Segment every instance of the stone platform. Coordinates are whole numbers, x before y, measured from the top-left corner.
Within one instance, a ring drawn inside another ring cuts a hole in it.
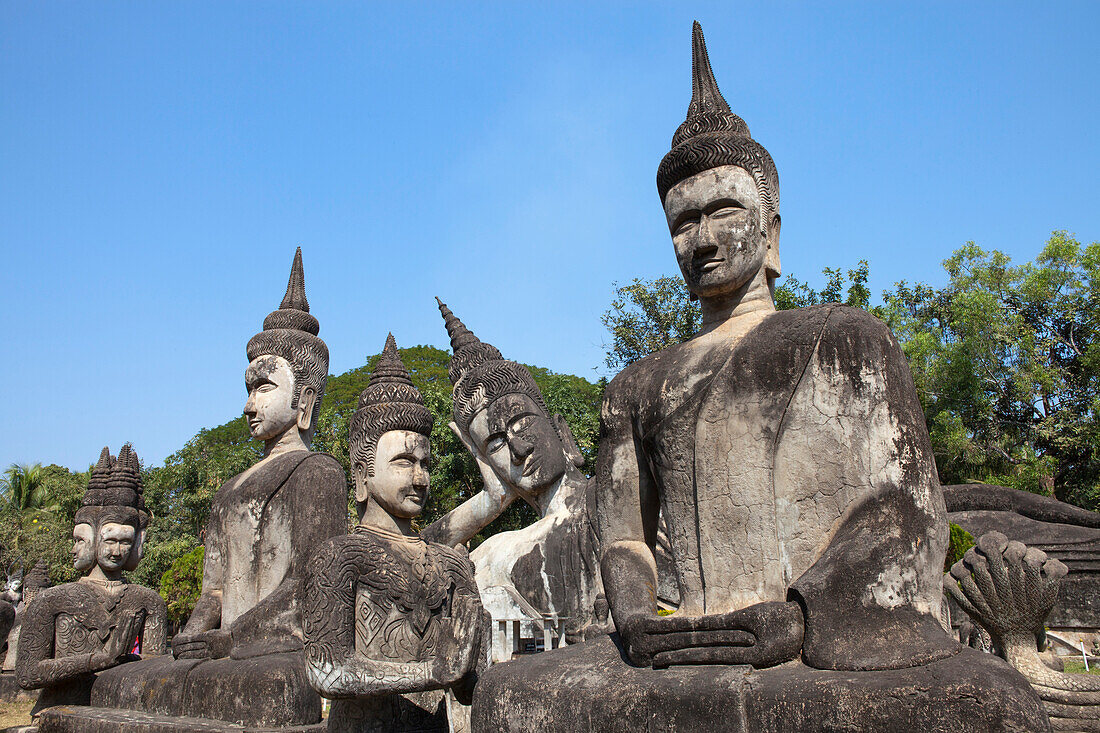
[[[999,658],[969,649],[920,667],[866,672],[822,671],[796,661],[761,671],[742,666],[680,666],[662,670],[629,666],[613,638],[603,638],[493,666],[475,688],[472,728],[479,732],[545,733],[595,731],[602,733],[636,733],[640,731],[799,732],[952,733],[965,730],[1040,733],[1051,730],[1040,701],[1022,676]]]
[[[305,726],[271,727],[242,726],[204,718],[162,716],[148,713],[106,708],[75,706],[59,706],[43,710],[40,714],[38,732],[43,733],[324,733],[327,725],[323,722]]]
[[[10,671],[0,672],[0,702],[30,701],[36,699],[38,694],[37,690],[30,691],[22,689],[19,685],[14,672]]]

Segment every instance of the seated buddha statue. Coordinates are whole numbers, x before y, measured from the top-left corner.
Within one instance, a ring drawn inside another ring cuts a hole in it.
[[[702,310],[702,329],[693,338],[629,365],[605,390],[595,494],[603,583],[617,634],[491,667],[474,692],[473,723],[475,731],[625,731],[1045,730],[1048,724],[1038,699],[1021,676],[1001,660],[961,647],[939,624],[942,570],[949,532],[926,426],[905,357],[888,329],[867,312],[833,304],[776,312],[772,292],[779,273],[779,180],[772,158],[720,95],[698,23],[693,30],[693,90],[688,112],[658,170],[657,184],[681,274]],[[654,551],[660,514],[666,522],[681,598],[675,614],[658,615]]]
[[[316,548],[308,567],[304,606],[306,657],[310,682],[321,695],[333,699],[326,728],[333,733],[449,731],[448,690],[467,702],[480,660],[484,620],[470,561],[465,550],[423,540],[411,524],[421,514],[429,493],[431,414],[406,372],[391,334],[350,423],[349,438],[359,522],[352,534],[333,538]]]
[[[205,551],[201,594],[187,623],[172,640],[172,655],[145,661],[101,675],[91,694],[93,706],[124,709],[162,716],[203,718],[250,726],[288,726],[314,724],[321,720],[321,700],[309,685],[304,664],[301,598],[305,567],[311,552],[327,539],[347,531],[347,493],[345,473],[336,458],[309,450],[328,375],[328,348],[317,336],[319,328],[306,300],[300,247],[295,255],[286,294],[279,308],[266,317],[263,330],[248,341],[245,383],[248,395],[244,410],[252,437],[263,442],[263,456],[255,465],[225,482],[215,495],[205,533]]]
[[[482,602],[495,620],[527,619],[527,626],[556,620],[568,643],[576,643],[592,633],[606,633],[608,624],[597,618],[596,605],[602,590],[599,572],[598,541],[589,508],[589,479],[580,471],[585,461],[568,424],[559,413],[552,416],[529,370],[521,364],[504,359],[495,347],[480,340],[440,301],[453,352],[449,368],[454,400],[454,421],[450,425],[476,460],[485,482],[482,491],[425,529],[422,536],[449,545],[465,543],[518,498],[536,509],[539,519],[523,529],[498,533],[483,541],[471,554]],[[501,660],[511,658],[511,649],[499,650]],[[530,627],[524,635],[542,636]]]
[[[105,447],[91,474],[82,504],[75,516],[72,553],[75,569],[84,575],[77,581],[43,589],[28,602],[22,613],[21,641],[16,662],[16,674],[23,689],[41,689],[34,712],[57,705],[87,705],[97,673],[141,658],[133,653],[136,647],[145,657],[166,653],[166,604],[159,594],[148,588],[126,582],[122,571],[137,568],[149,517],[144,508],[139,459],[128,444],[114,458]]]

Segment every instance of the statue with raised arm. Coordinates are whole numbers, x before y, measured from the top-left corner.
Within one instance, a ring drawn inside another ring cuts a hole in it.
[[[135,569],[140,559],[148,518],[143,501],[139,459],[128,444],[114,458],[105,447],[90,477],[83,501],[75,517],[72,554],[75,569],[84,574],[79,580],[28,594],[21,621],[21,641],[16,662],[16,674],[23,689],[41,689],[34,713],[55,705],[88,705],[96,673],[140,658],[133,653],[136,647],[144,657],[166,653],[166,604],[156,591],[126,582],[122,571]]]
[[[285,295],[279,308],[265,318],[262,331],[248,341],[244,381],[248,396],[243,410],[252,436],[263,442],[263,456],[255,465],[224,483],[215,495],[206,529],[202,592],[188,621],[172,641],[173,656],[142,662],[101,675],[91,693],[94,706],[132,711],[131,718],[178,726],[180,716],[259,727],[317,724],[321,719],[321,700],[308,683],[304,661],[301,600],[306,563],[313,550],[327,539],[347,531],[347,491],[345,474],[336,458],[309,450],[328,375],[328,351],[306,298],[300,247],[295,254]],[[81,723],[76,720],[70,729],[79,731]]]
[[[584,460],[568,424],[559,413],[552,416],[537,385],[525,365],[504,359],[495,347],[478,339],[442,302],[438,302],[451,340],[453,355],[449,369],[454,399],[454,422],[450,425],[476,460],[484,480],[484,490],[424,530],[423,537],[449,545],[466,542],[518,498],[528,503],[538,512],[539,520],[520,530],[499,533],[485,540],[470,554],[482,600],[494,619],[526,619],[534,613],[544,619],[560,620],[568,643],[575,643],[590,635],[608,632],[608,624],[597,619],[596,604],[602,590],[599,573],[598,540],[589,508],[589,480],[581,471]],[[511,649],[503,650],[502,659],[511,658]]]
[[[618,634],[492,667],[478,685],[472,712],[476,731],[683,730],[778,731],[955,729],[1044,730],[1047,724],[1040,702],[1017,672],[997,659],[961,647],[939,625],[942,568],[948,537],[944,505],[924,420],[905,358],[888,328],[865,311],[832,304],[777,312],[771,294],[779,271],[779,179],[771,157],[720,95],[698,23],[693,30],[692,98],[687,115],[658,169],[657,183],[680,272],[702,311],[702,329],[691,339],[629,365],[605,390],[595,491],[604,589]],[[680,590],[680,608],[670,616],[658,615],[655,549],[660,515],[664,515]]]
[[[448,731],[447,690],[468,703],[479,660],[484,617],[466,550],[423,540],[411,526],[429,498],[430,438],[433,418],[406,372],[391,334],[352,419],[349,438],[359,522],[353,534],[331,539],[316,549],[309,566],[305,603],[306,656],[310,682],[320,694],[334,700],[328,718],[328,730],[337,733],[365,733],[369,731]]]

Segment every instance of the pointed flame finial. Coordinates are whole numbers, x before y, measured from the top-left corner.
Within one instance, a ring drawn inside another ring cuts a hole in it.
[[[280,305],[280,309],[287,310],[297,310],[309,313],[309,307],[305,292],[301,247],[299,245],[294,256],[286,293]]]

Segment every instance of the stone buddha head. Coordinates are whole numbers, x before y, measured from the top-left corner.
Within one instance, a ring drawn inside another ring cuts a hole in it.
[[[367,387],[363,390],[349,428],[349,450],[351,458],[356,500],[361,518],[369,503],[374,503],[390,516],[402,521],[412,520],[421,514],[428,499],[430,484],[430,437],[434,419],[411,380],[398,352],[394,337],[390,334]]]
[[[584,458],[566,421],[560,414],[551,415],[529,370],[517,362],[505,360],[494,346],[481,341],[437,298],[450,337],[453,354],[449,367],[449,377],[453,385],[455,423],[484,460],[490,464],[499,477],[522,497],[532,499],[561,479],[570,465],[578,468],[584,464]]]
[[[96,465],[92,470],[82,504],[75,516],[72,553],[74,567],[81,573],[86,573],[98,565],[107,577],[117,577],[121,572],[134,570],[140,562],[149,515],[145,510],[139,458],[128,443],[122,447],[117,458],[111,456],[108,447],[104,448]]]
[[[687,116],[674,135],[670,152],[661,160],[656,179],[681,271],[692,297],[711,298],[732,295],[762,273],[770,289],[780,274],[779,239],[780,226],[778,173],[771,157],[764,147],[751,138],[746,122],[732,112],[718,89],[710,64],[701,27],[696,21],[693,28],[693,90]]]
[[[295,254],[286,293],[279,308],[265,318],[262,331],[251,338],[247,346],[247,354],[250,362],[244,374],[248,397],[244,410],[252,437],[266,442],[276,440],[290,430],[300,430],[304,444],[309,445],[320,409],[328,373],[328,348],[318,336],[319,322],[310,313],[305,293],[301,250],[299,246]]]

